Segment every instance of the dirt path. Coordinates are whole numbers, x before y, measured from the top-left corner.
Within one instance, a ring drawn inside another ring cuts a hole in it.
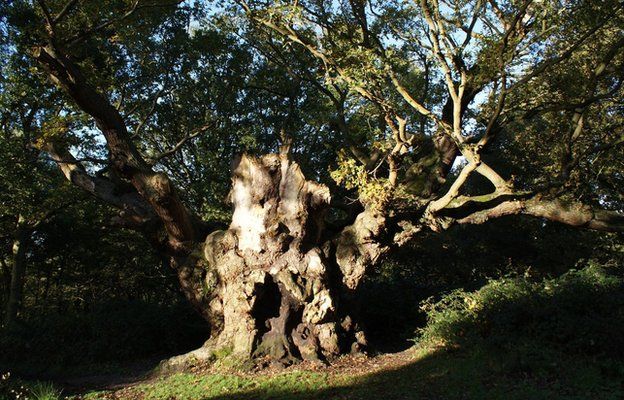
[[[329,365],[321,363],[304,362],[287,367],[270,366],[256,369],[246,372],[227,372],[231,374],[247,377],[268,376],[299,371],[309,371],[326,373],[332,375],[363,375],[383,370],[397,369],[409,363],[414,359],[414,352],[407,350],[403,352],[374,355],[376,356],[350,355],[340,357]],[[150,374],[158,364],[159,359],[150,359],[127,365],[117,372],[67,377],[56,382],[66,396],[78,396],[93,391],[112,391],[120,395],[135,386],[155,381],[159,377]],[[199,375],[223,373],[224,371],[210,365],[203,365],[192,368],[190,372]]]
[[[395,353],[385,353],[372,356],[358,355],[346,355],[339,358],[328,365],[320,363],[303,362],[286,368],[265,368],[252,372],[251,375],[269,375],[292,371],[307,371],[322,372],[330,374],[337,374],[360,375],[371,373],[384,369],[393,369],[398,368],[412,361],[414,357],[414,352],[409,349],[404,351]]]

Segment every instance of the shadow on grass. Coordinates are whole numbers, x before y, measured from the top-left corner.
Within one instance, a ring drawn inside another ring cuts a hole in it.
[[[621,370],[622,362],[570,356],[556,351],[523,348],[509,353],[498,352],[496,348],[479,347],[467,350],[446,351],[442,350],[414,350],[414,360],[387,367],[369,375],[355,375],[298,371],[271,376],[242,377],[233,375],[212,375],[200,376],[189,374],[180,374],[140,387],[130,392],[116,393],[114,398],[174,399],[178,400],[325,399],[505,399],[623,399],[624,395]],[[375,360],[361,360],[365,363]]]
[[[0,329],[0,373],[10,372],[13,377],[28,380],[52,381],[66,392],[75,392],[87,389],[107,389],[120,387],[140,380],[164,359],[199,347],[210,333],[207,324],[185,303],[170,305],[153,304],[136,301],[110,301],[86,311],[71,310],[65,313],[55,313],[31,315],[12,328]]]
[[[294,371],[273,375],[180,374],[112,393],[95,394],[89,398],[161,400],[306,399],[558,399],[624,399],[624,278],[621,270],[592,265],[555,278],[536,281],[521,277],[508,278],[491,281],[474,292],[454,291],[427,305],[428,325],[420,332],[423,343],[448,343],[447,349],[418,348],[412,358],[396,356],[394,364],[372,359],[350,363],[347,368],[331,368],[323,372]],[[369,370],[377,365],[377,372],[358,376],[358,370]]]
[[[51,375],[46,379],[53,381],[56,387],[62,390],[64,395],[77,395],[88,391],[115,390],[135,384],[144,381],[154,370],[162,360],[174,354],[166,356],[149,358],[119,365],[112,364],[106,365],[95,365],[92,371],[87,370]],[[42,379],[41,375],[38,379]]]

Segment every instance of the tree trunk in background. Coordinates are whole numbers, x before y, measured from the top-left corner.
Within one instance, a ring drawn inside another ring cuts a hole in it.
[[[4,256],[0,256],[0,266],[2,269],[2,296],[0,300],[3,304],[7,304],[8,299],[9,297],[10,289],[11,273],[11,269],[8,263],[11,262],[4,259]],[[7,310],[2,310],[5,311]]]
[[[13,325],[17,319],[18,313],[21,306],[23,295],[24,280],[26,268],[26,253],[27,243],[30,237],[31,230],[23,216],[19,215],[16,228],[15,237],[12,248],[12,252],[13,260],[12,265],[10,287],[5,316],[5,326]]]
[[[375,262],[385,249],[371,239],[381,231],[384,220],[368,210],[360,215],[354,223],[332,240],[323,240],[324,217],[330,202],[330,193],[326,186],[305,179],[299,166],[283,154],[258,157],[243,155],[234,164],[230,197],[234,210],[230,229],[211,233],[206,239],[202,258],[197,256],[178,269],[181,283],[188,298],[212,324],[213,331],[204,351],[227,348],[241,358],[265,357],[287,363],[296,359],[316,360],[332,358],[342,353],[361,350],[366,344],[365,336],[354,316],[355,292],[367,266]],[[196,283],[201,274],[201,285]]]

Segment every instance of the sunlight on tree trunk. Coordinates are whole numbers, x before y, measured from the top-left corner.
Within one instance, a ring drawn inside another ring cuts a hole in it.
[[[205,346],[211,349],[229,348],[236,355],[243,358],[267,356],[272,360],[288,363],[300,358],[310,360],[330,359],[344,352],[361,351],[367,343],[364,334],[351,312],[355,310],[354,293],[364,274],[365,267],[381,254],[381,246],[363,243],[363,238],[371,238],[370,223],[378,221],[364,213],[334,241],[323,241],[323,221],[330,202],[330,194],[326,186],[305,179],[299,166],[283,154],[272,154],[256,158],[244,154],[235,161],[230,198],[235,208],[229,230],[213,232],[206,240],[204,247],[205,269],[200,293],[189,295],[197,298],[206,297],[209,319],[213,326],[212,337]]]

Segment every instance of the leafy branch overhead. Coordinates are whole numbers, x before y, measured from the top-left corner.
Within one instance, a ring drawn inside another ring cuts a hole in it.
[[[270,8],[260,2],[239,1],[253,24],[281,36],[286,41],[304,48],[322,64],[322,70],[316,78],[329,89],[338,80],[375,109],[382,121],[380,130],[390,144],[383,157],[388,178],[393,187],[413,187],[411,179],[430,181],[419,197],[440,196],[429,204],[424,214],[433,223],[469,184],[469,178],[476,172],[489,181],[493,190],[489,198],[527,197],[527,190],[534,199],[553,195],[576,183],[571,175],[583,158],[606,145],[605,139],[618,143],[618,133],[603,132],[600,136],[586,128],[588,109],[596,115],[616,112],[622,79],[622,6],[614,1],[613,8],[582,3],[565,7],[545,2],[526,1],[518,4],[501,4],[491,1],[459,2],[415,1],[404,6],[354,0],[347,3],[302,2],[276,3]],[[537,179],[505,178],[493,166],[501,158],[513,161],[501,146],[510,146],[503,140],[523,142],[537,124],[548,124],[553,136],[534,141],[534,145],[548,146],[562,158],[551,157],[547,172]],[[440,166],[432,170],[417,165],[426,160],[427,154],[418,154],[423,142],[432,139]],[[410,76],[425,75],[426,86],[406,86]],[[573,90],[559,77],[562,73],[581,79]],[[362,167],[377,176],[379,167],[362,162]],[[462,203],[483,203],[464,194]],[[565,91],[575,91],[573,96],[556,101]],[[451,165],[458,165],[457,174],[447,175]],[[438,98],[427,92],[436,87]],[[425,118],[425,124],[417,124],[417,117]],[[557,109],[544,104],[559,102]],[[354,161],[363,159],[354,153]],[[334,175],[344,178],[344,171]]]

